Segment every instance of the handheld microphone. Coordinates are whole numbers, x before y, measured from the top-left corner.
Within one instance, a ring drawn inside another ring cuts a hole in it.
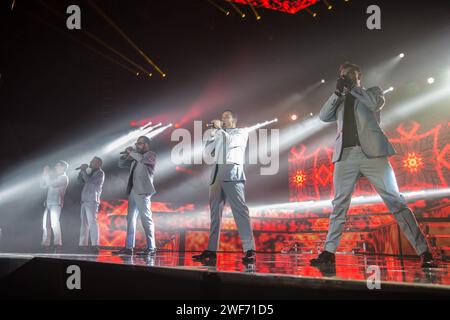
[[[210,123],[205,125],[207,129],[208,128],[215,128],[213,123]],[[222,125],[223,127],[223,123],[222,121]]]

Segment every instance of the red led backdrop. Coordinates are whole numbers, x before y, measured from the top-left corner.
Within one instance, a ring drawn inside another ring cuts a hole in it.
[[[450,181],[450,146],[449,142],[450,132],[449,123],[443,123],[427,129],[416,122],[408,122],[399,125],[394,131],[387,134],[399,154],[390,158],[394,168],[400,188],[403,192],[427,189],[448,188]],[[289,159],[290,201],[302,201],[332,198],[333,192],[333,165],[331,159],[333,150],[331,146],[312,149],[304,145],[299,145],[291,149]],[[375,194],[375,190],[366,179],[361,179],[355,190],[355,195]]]
[[[263,7],[269,9],[285,12],[289,13],[294,14],[318,2],[320,0],[231,0],[229,1],[241,4],[245,4],[254,6],[259,7]]]
[[[391,158],[400,187],[403,192],[427,189],[438,189],[447,188],[450,181],[450,123],[441,123],[429,128],[415,122],[401,123],[394,131],[387,133],[399,154]],[[277,210],[270,209],[251,212],[256,244],[259,251],[276,252],[294,249],[303,252],[314,251],[323,244],[328,226],[329,207],[304,210],[293,209]],[[383,204],[355,206],[351,208],[339,251],[365,250],[372,252],[413,254],[413,250],[404,239],[400,245],[394,218]],[[192,204],[176,207],[166,203],[152,203],[156,228],[157,244],[159,248],[170,250],[204,250],[207,244],[209,225],[209,212],[207,206],[196,206]],[[289,176],[290,198],[292,202],[331,199],[333,191],[332,178],[333,166],[331,162],[332,148],[328,146],[312,149],[302,144],[291,149],[289,157]],[[411,204],[423,229],[429,236],[429,241],[440,252],[450,252],[450,201],[447,197],[438,199],[417,201]],[[101,246],[123,246],[126,228],[126,199],[102,203],[99,219],[101,227]],[[226,251],[241,251],[241,245],[232,216],[226,207],[223,219],[220,249]],[[366,179],[361,179],[355,191],[356,196],[376,193]],[[136,246],[146,246],[141,228],[137,234]]]

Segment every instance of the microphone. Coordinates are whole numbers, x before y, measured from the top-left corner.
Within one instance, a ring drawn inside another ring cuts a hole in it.
[[[208,128],[214,128],[214,124],[212,123],[207,124],[205,125],[207,129]],[[222,125],[223,127],[223,123],[222,121]]]
[[[128,147],[128,148],[121,152],[120,151],[120,155],[128,155],[129,153],[127,150],[130,148],[131,148],[131,151],[135,151],[134,150],[132,147]]]

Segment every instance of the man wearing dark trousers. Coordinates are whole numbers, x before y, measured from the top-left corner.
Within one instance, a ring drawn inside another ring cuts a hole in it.
[[[338,132],[333,156],[334,168],[334,189],[333,211],[330,217],[330,224],[324,250],[317,258],[310,261],[312,265],[330,264],[335,262],[335,254],[341,238],[354,187],[359,177],[364,176],[370,181],[396,219],[401,229],[420,257],[424,268],[436,266],[425,238],[420,229],[414,214],[408,207],[404,198],[399,191],[394,171],[389,162],[388,157],[395,154],[395,150],[380,127],[380,112],[385,102],[383,91],[378,87],[366,89],[361,86],[362,72],[358,66],[350,63],[344,63],[340,68],[340,75],[335,92],[323,106],[320,113],[320,119],[325,122],[337,122]]]
[[[156,154],[150,150],[150,139],[145,136],[140,136],[135,144],[136,148],[128,147],[120,158],[119,163],[119,168],[130,168],[130,173],[127,186],[128,201],[127,224],[126,247],[113,253],[119,255],[132,255],[134,251],[137,217],[140,217],[145,234],[147,243],[147,247],[144,251],[139,253],[139,255],[152,256],[156,254],[155,234],[151,208],[151,196],[156,192],[153,183],[153,178],[156,162]]]

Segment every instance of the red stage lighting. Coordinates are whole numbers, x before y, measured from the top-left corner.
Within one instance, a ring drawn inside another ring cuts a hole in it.
[[[243,4],[275,10],[289,13],[294,14],[312,5],[316,4],[320,0],[229,0],[232,2]]]

